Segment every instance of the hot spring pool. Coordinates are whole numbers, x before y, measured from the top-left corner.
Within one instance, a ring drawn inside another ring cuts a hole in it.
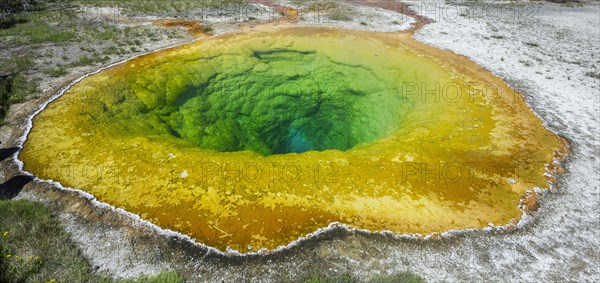
[[[267,28],[223,35],[139,57],[89,76],[76,83],[32,119],[34,123],[20,155],[26,171],[93,194],[99,200],[137,214],[156,225],[186,234],[202,243],[224,250],[227,246],[244,252],[280,247],[334,221],[373,231],[388,230],[397,233],[429,233],[455,229],[484,227],[491,223],[503,226],[520,218],[519,201],[528,189],[548,187],[545,171],[564,143],[546,128],[511,87],[465,58],[415,42],[408,34],[390,34],[323,28],[291,27]]]

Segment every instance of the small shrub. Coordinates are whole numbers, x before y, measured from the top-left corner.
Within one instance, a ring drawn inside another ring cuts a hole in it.
[[[44,72],[47,74],[51,77],[55,78],[64,76],[68,74],[68,72],[65,68],[61,67],[55,67],[53,68],[48,69]]]
[[[115,54],[119,53],[119,48],[115,46],[111,46],[107,48],[102,51],[102,54],[107,55]]]
[[[313,276],[303,281],[303,282],[308,283],[350,283],[365,282],[365,280],[361,280],[349,274],[340,274],[330,275],[323,274],[319,275]],[[385,283],[422,283],[426,281],[417,275],[411,273],[405,272],[390,275],[378,276],[368,282]]]
[[[86,55],[82,55],[78,60],[72,63],[71,62],[71,66],[76,67],[82,66],[86,66],[94,64],[94,60]]]
[[[341,21],[352,21],[352,17],[343,11],[337,10],[330,14],[328,18],[332,20]]]
[[[12,92],[9,97],[8,101],[12,104],[13,103],[20,103],[25,101],[27,96],[37,91],[37,84],[30,82],[23,74],[18,74],[14,76],[12,83]]]
[[[600,79],[600,72],[596,72],[590,71],[591,72],[586,72],[585,75],[589,77],[595,78],[596,79]]]
[[[532,66],[531,62],[524,60],[519,60],[517,61],[523,64],[528,67]]]
[[[174,272],[164,272],[152,277],[146,276],[142,276],[138,278],[131,280],[125,280],[121,283],[182,283],[186,281],[178,274]]]
[[[532,47],[538,47],[539,45],[537,43],[531,42],[524,42],[525,45]]]
[[[70,64],[68,64],[72,67],[76,67],[93,65],[97,63],[104,63],[110,60],[110,57],[106,56],[101,57],[101,55],[97,53],[93,53],[91,56],[83,55],[76,61],[75,61]],[[131,48],[134,49],[134,47]]]
[[[203,30],[204,33],[210,33],[214,31],[214,28],[212,26],[208,25],[204,26],[202,30]]]

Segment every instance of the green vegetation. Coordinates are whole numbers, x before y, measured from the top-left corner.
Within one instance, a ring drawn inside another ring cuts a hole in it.
[[[585,74],[586,76],[598,79],[600,79],[600,72],[596,72],[590,71],[591,72],[586,72]]]
[[[17,13],[27,11],[34,11],[40,9],[43,5],[45,1],[43,0],[2,0],[0,3],[0,10],[4,13]]]
[[[9,108],[10,104],[22,102],[24,101],[28,93],[34,92],[36,89],[36,85],[27,80],[20,72],[15,74],[6,75],[4,76],[0,76],[0,125],[4,124],[4,118]]]
[[[539,45],[537,43],[533,42],[524,42],[525,45],[532,47],[539,47]]]
[[[4,38],[3,41],[9,45],[22,45],[35,44],[52,43],[56,44],[71,41],[76,37],[77,28],[76,23],[77,16],[74,11],[66,10],[60,11],[42,11],[20,15],[12,16],[16,18],[20,19],[20,23],[5,29],[0,29],[0,38]],[[58,24],[60,22],[63,24]]]
[[[203,1],[192,0],[164,1],[150,0],[71,0],[73,4],[98,7],[113,7],[121,9],[126,16],[138,16],[142,15],[147,16],[170,16],[174,17],[179,16],[187,16],[190,10],[200,10],[212,7],[216,7],[226,5],[245,5],[245,0],[201,0]]]
[[[519,59],[518,62],[519,62],[528,67],[532,66],[532,62],[531,61]]]
[[[69,66],[74,67],[86,66],[93,65],[97,63],[104,63],[110,60],[111,59],[107,56],[101,56],[100,54],[94,53],[90,56],[86,55],[83,55],[69,65]]]
[[[2,126],[5,122],[4,123],[4,118],[8,110],[8,106],[9,94],[11,92],[10,87],[11,89],[12,83],[8,77],[0,77],[0,126]]]
[[[52,68],[45,70],[45,73],[51,77],[57,78],[55,77],[60,77],[64,76],[68,74],[68,71],[63,67],[54,67],[56,68]]]
[[[68,282],[83,282],[98,281],[103,278],[93,275],[89,264],[70,240],[68,235],[57,223],[53,218],[49,210],[42,205],[24,201],[0,201],[0,228],[2,235],[0,239],[0,282],[47,282],[53,279]]]
[[[342,7],[338,3],[334,2],[325,2],[321,3],[317,2],[311,2],[308,6],[309,11],[317,12],[321,14],[326,15],[330,20],[343,21],[352,21],[353,17],[357,13],[351,8],[346,6]],[[306,5],[306,2],[301,4]]]
[[[406,272],[404,273],[399,273],[391,275],[379,276],[368,282],[374,283],[422,283],[426,281],[417,275],[410,273]],[[319,275],[315,276],[303,281],[306,283],[352,283],[365,282],[348,274],[343,274],[341,275]]]
[[[212,27],[213,26],[207,25],[203,27],[203,32],[205,33],[209,33],[213,31],[215,29]]]
[[[37,89],[36,85],[31,83],[23,74],[19,73],[14,75],[12,79],[12,91],[8,97],[8,103],[12,104],[15,103],[19,103],[25,101],[28,94],[36,91]]]
[[[143,276],[139,278],[127,280],[122,280],[118,282],[120,283],[182,283],[186,281],[181,277],[181,276],[174,272],[165,272],[155,276]]]
[[[131,280],[116,281],[106,276],[93,272],[90,264],[70,238],[68,233],[60,226],[48,208],[41,204],[20,200],[5,200],[0,202],[0,282],[107,282],[119,282],[130,283],[143,282],[147,283],[156,282],[184,282],[185,280],[175,273],[169,272],[161,274],[155,277],[149,277],[145,276]]]
[[[337,10],[336,10],[329,15],[329,19],[339,21],[352,21],[352,17],[347,13],[343,11]]]

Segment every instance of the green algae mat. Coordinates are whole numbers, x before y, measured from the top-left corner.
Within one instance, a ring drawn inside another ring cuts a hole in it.
[[[565,144],[530,111],[520,95],[496,77],[465,58],[418,43],[407,34],[390,34],[310,27],[270,28],[221,35],[139,57],[91,75],[76,83],[33,118],[33,125],[20,155],[25,169],[43,179],[58,181],[64,186],[89,192],[99,200],[134,213],[159,226],[186,234],[198,241],[225,251],[227,247],[244,252],[278,248],[334,222],[372,231],[388,230],[398,234],[440,232],[451,229],[480,228],[490,225],[514,225],[524,212],[523,199],[529,189],[549,187],[547,173],[553,173],[553,159],[560,156]]]

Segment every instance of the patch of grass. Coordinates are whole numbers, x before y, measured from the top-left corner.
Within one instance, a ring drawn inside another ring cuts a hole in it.
[[[21,15],[22,21],[7,29],[0,29],[0,38],[3,37],[9,44],[16,45],[51,43],[57,44],[69,41],[76,37],[76,33],[73,26],[59,25],[55,23],[74,21],[77,16],[71,11],[43,11],[24,15]]]
[[[532,66],[531,62],[526,60],[521,60],[521,59],[517,61],[523,64],[528,67]]]
[[[86,55],[82,55],[78,60],[70,64],[72,67],[76,67],[83,66],[93,65],[95,62],[92,58]]]
[[[324,275],[316,276],[311,278],[304,281],[304,283],[354,283],[359,281],[355,278],[348,274],[343,274],[341,275],[330,276]]]
[[[116,32],[113,30],[107,30],[109,31],[100,32],[95,34],[96,38],[100,40],[111,40],[116,38]]]
[[[118,281],[106,276],[94,273],[90,264],[83,256],[78,248],[71,240],[68,233],[60,226],[50,210],[41,204],[20,200],[0,200],[0,282],[95,282],[152,283],[157,282],[176,283],[185,282],[184,278],[173,272],[162,273],[153,277],[143,276],[136,279]]]
[[[202,31],[205,33],[209,33],[214,31],[214,28],[210,25],[205,25],[204,27],[203,25]]]
[[[582,66],[584,65],[583,62],[579,61],[563,61],[571,64],[579,65],[577,66]]]
[[[539,44],[532,42],[524,42],[525,45],[532,47],[539,47]]]
[[[115,40],[118,36],[118,29],[114,27],[106,26],[97,27],[91,26],[93,27],[88,28],[85,30],[93,39],[105,41],[106,40]]]
[[[0,76],[0,119],[4,125],[4,118],[8,112],[8,108],[9,108],[11,104],[23,102],[28,97],[33,93],[37,91],[37,83],[33,81],[29,80],[21,73],[13,73],[10,75],[4,76]]]
[[[308,10],[311,11],[326,11],[338,9],[340,6],[338,3],[331,1],[327,2],[321,2],[323,3],[315,2],[311,2],[308,7]]]
[[[68,71],[63,67],[53,67],[55,68],[51,68],[44,71],[44,73],[50,76],[51,77],[55,78],[64,76],[68,74]]]
[[[394,275],[388,276],[381,276],[377,277],[372,281],[375,283],[424,283],[425,281],[424,279],[417,275],[410,273],[399,273]]]
[[[54,279],[63,282],[108,282],[105,278],[99,277],[91,273],[91,267],[70,240],[68,235],[56,222],[47,208],[40,204],[23,201],[0,201],[0,225],[1,229],[0,246],[0,282],[48,282]]]
[[[598,79],[600,80],[600,72],[599,72],[589,71],[591,72],[586,72],[585,75],[593,78]]]
[[[347,13],[343,11],[339,10],[335,10],[335,11],[330,14],[329,14],[328,18],[332,20],[341,21],[352,21],[352,17]]]
[[[21,56],[14,57],[3,64],[2,69],[6,70],[7,69],[11,69],[16,72],[20,72],[29,69],[34,66],[35,62],[34,61],[34,57],[37,55],[33,53],[28,53]]]
[[[153,0],[152,1],[146,0],[141,1],[137,0],[121,0],[117,1],[113,0],[76,0],[75,3],[88,6],[97,7],[118,7],[126,16],[185,16],[187,12],[194,9],[198,10],[202,9],[222,7],[226,5],[248,5],[242,0],[201,0],[203,1],[193,0],[163,1]]]
[[[145,276],[136,279],[124,280],[120,282],[122,283],[182,283],[186,281],[178,274],[174,272],[165,272],[153,277]]]
[[[101,56],[100,54],[94,53],[90,56],[86,55],[82,55],[75,61],[68,65],[74,67],[88,66],[93,65],[97,63],[104,63],[110,60],[111,59],[107,56]]]
[[[12,79],[12,90],[8,98],[8,102],[11,104],[24,102],[29,95],[37,91],[37,84],[33,83],[29,80],[22,74],[18,73],[19,74],[14,75]]]
[[[19,15],[10,15],[12,16],[8,16],[0,18],[0,29],[7,29],[13,27],[18,24],[22,24],[28,21],[23,17]]]
[[[102,54],[107,55],[115,54],[119,54],[119,48],[116,46],[112,46],[105,48],[102,52]]]
[[[0,125],[3,125],[5,123],[4,118],[8,110],[9,106],[9,104],[8,99],[11,92],[12,82],[10,78],[6,77],[0,77]]]
[[[417,275],[406,272],[391,275],[379,276],[368,282],[381,283],[423,283],[426,281]],[[347,274],[342,274],[338,275],[319,275],[313,276],[303,281],[303,282],[308,283],[352,283],[365,282],[362,279],[356,278],[351,275]]]

